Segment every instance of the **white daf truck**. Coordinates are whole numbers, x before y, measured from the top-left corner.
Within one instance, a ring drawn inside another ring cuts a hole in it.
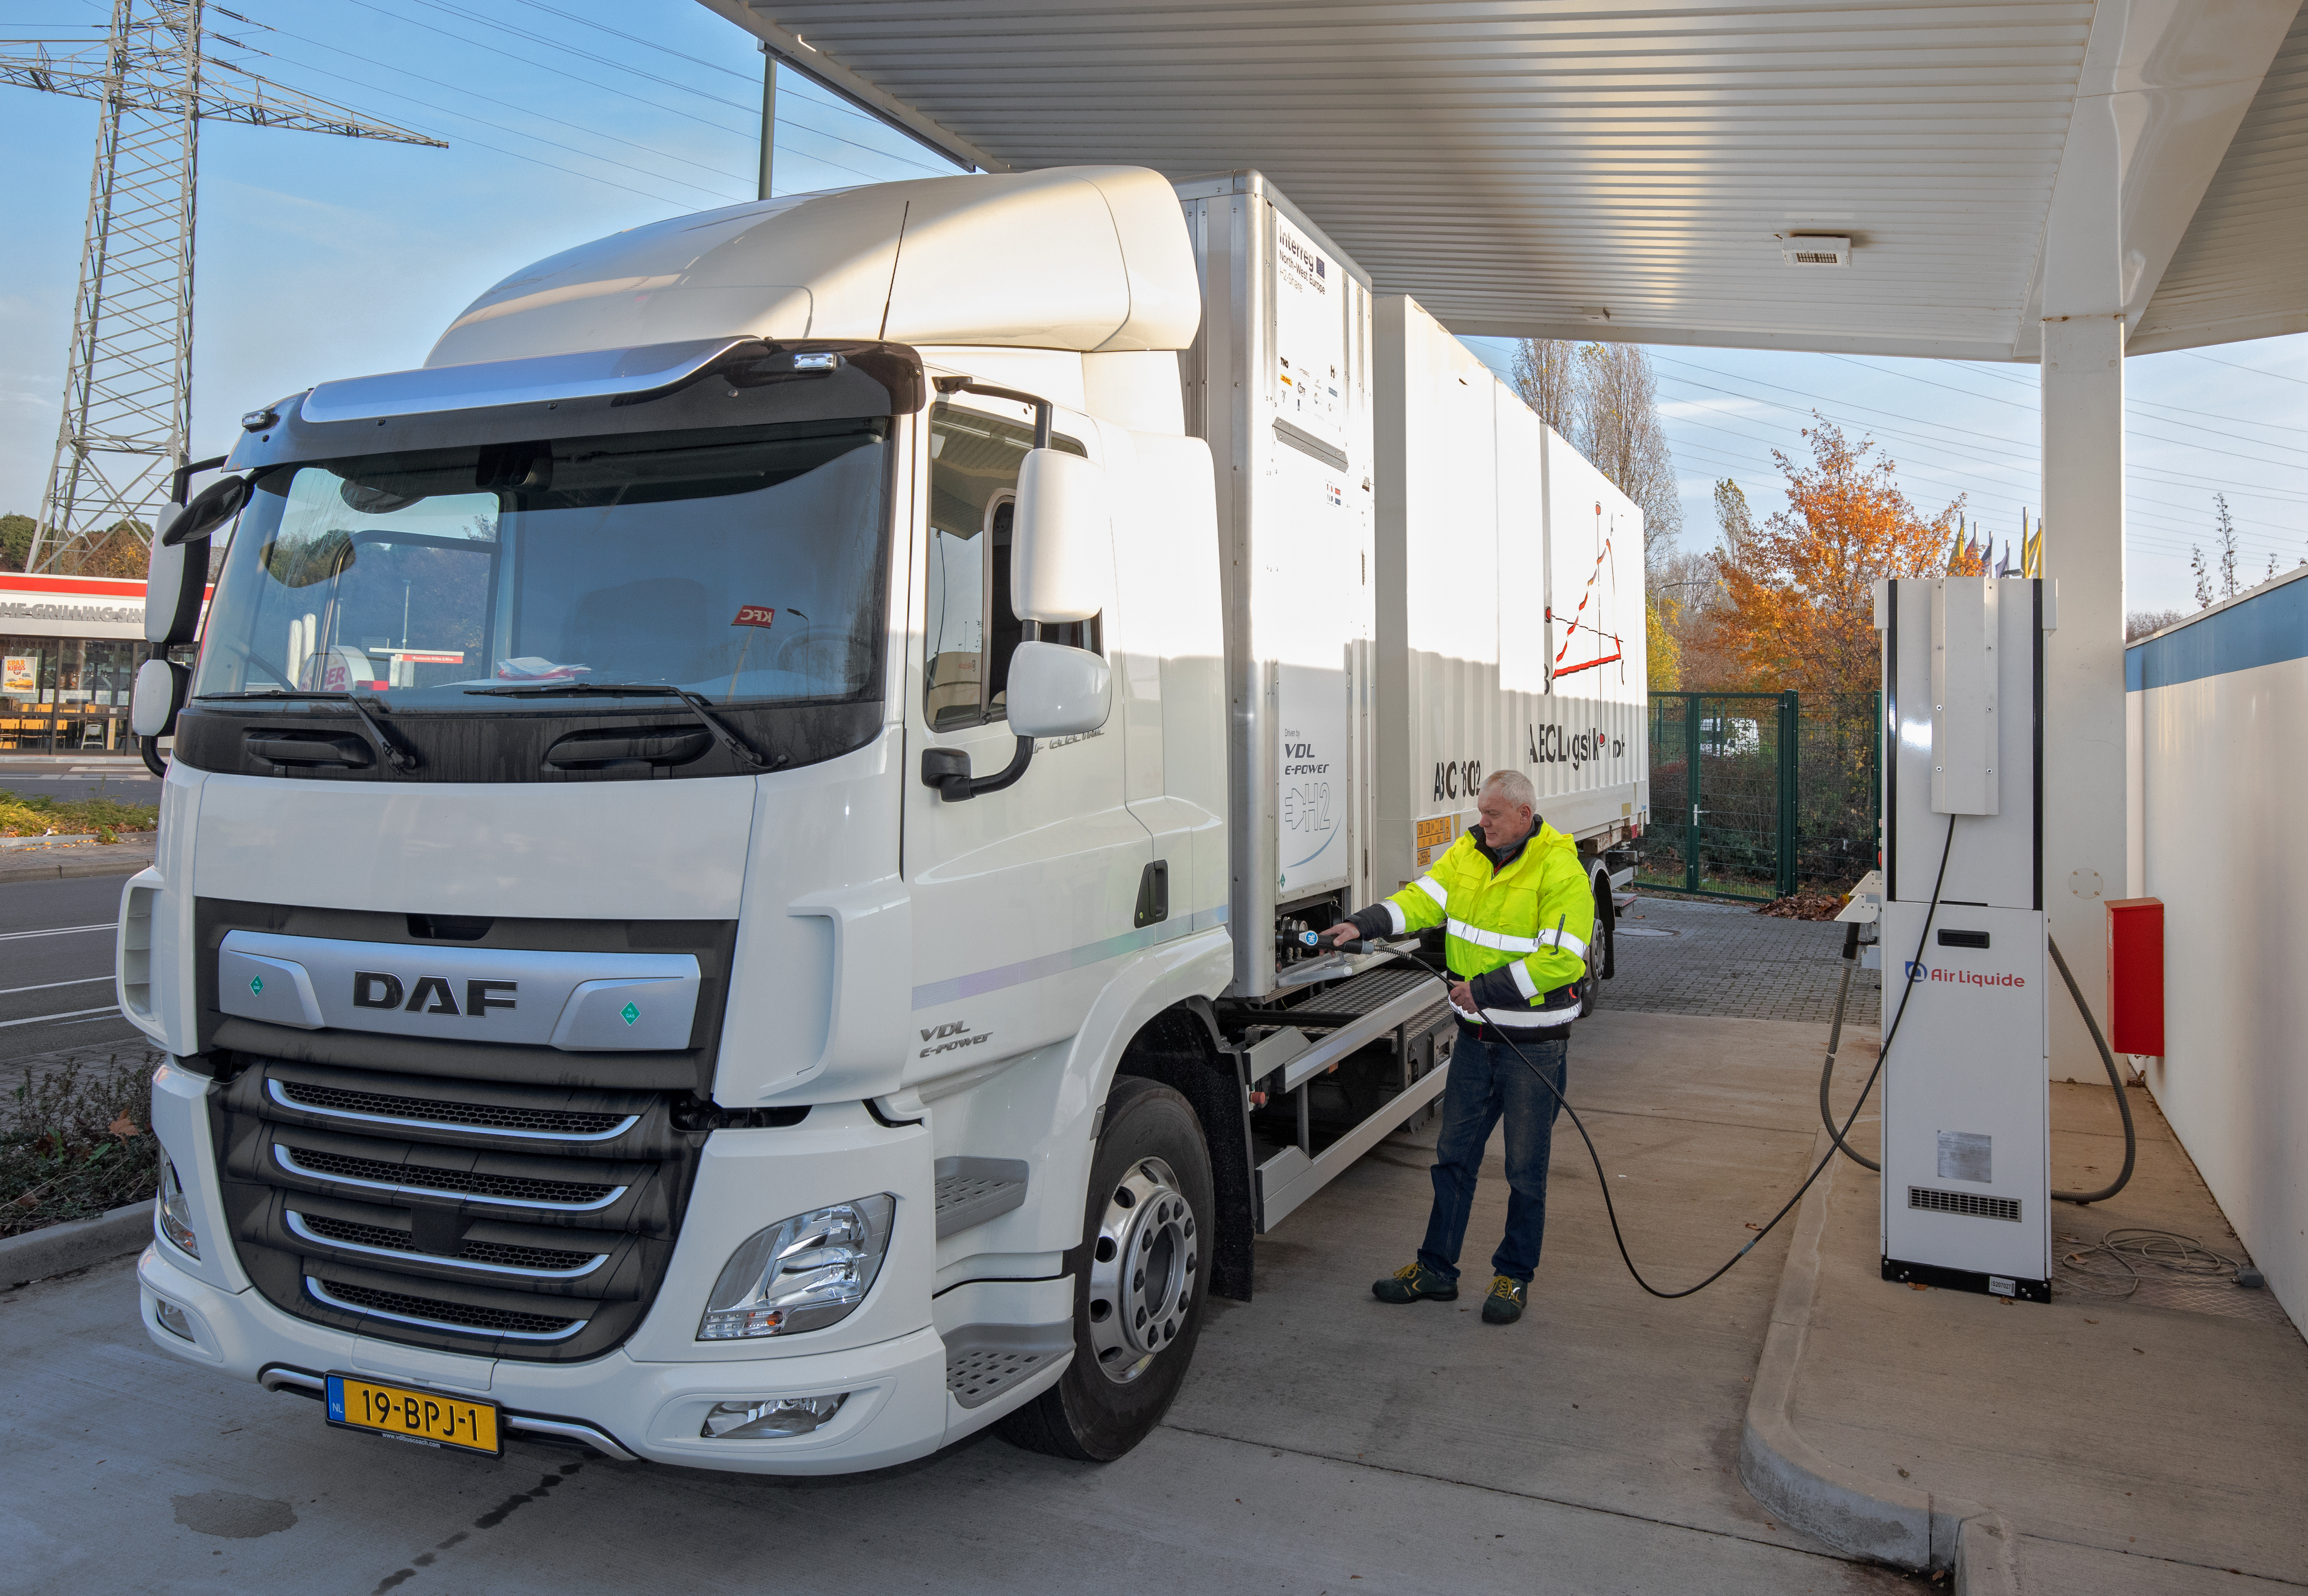
[[[1520,768],[1590,857],[1607,975],[1613,853],[1645,819],[1641,525],[1634,510],[1414,303],[1389,298],[1254,173],[1175,184],[1143,169],[1085,167],[901,183],[749,204],[638,228],[538,262],[474,301],[415,370],[323,383],[248,416],[224,476],[165,517],[153,568],[139,733],[172,735],[157,862],[125,888],[118,1000],[169,1057],[153,1088],[165,1179],[139,1283],[151,1339],[185,1360],[319,1399],[330,1423],[451,1448],[558,1438],[618,1458],[788,1474],[900,1463],[995,1422],[1025,1446],[1108,1460],[1148,1433],[1181,1383],[1210,1293],[1249,1296],[1254,1240],[1442,1089],[1451,1034],[1431,949],[1310,950],[1305,933],[1409,880],[1464,827],[1486,770]],[[198,591],[211,544],[220,583],[203,622]]]

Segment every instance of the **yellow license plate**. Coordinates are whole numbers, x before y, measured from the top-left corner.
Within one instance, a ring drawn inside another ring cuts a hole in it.
[[[452,1397],[440,1393],[397,1386],[332,1373],[326,1377],[327,1414],[332,1424],[502,1456],[498,1408],[494,1403]]]

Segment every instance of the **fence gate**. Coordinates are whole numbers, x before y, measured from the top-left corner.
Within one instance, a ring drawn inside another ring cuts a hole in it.
[[[1649,761],[1651,822],[1642,840],[1637,884],[1654,889],[1762,901],[1792,894],[1799,880],[1796,834],[1797,761],[1800,731],[1797,694],[1793,692],[1654,692],[1650,694]]]

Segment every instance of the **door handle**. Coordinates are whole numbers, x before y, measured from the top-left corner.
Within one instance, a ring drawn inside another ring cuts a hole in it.
[[[1167,860],[1156,860],[1148,863],[1142,870],[1133,919],[1133,928],[1141,928],[1166,921],[1168,912]]]

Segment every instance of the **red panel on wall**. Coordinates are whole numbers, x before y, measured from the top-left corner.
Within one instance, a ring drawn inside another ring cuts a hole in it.
[[[2161,1057],[2165,1052],[2164,904],[2155,897],[2108,901],[2109,1046],[2115,1052]]]

